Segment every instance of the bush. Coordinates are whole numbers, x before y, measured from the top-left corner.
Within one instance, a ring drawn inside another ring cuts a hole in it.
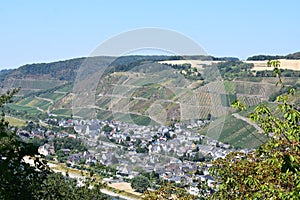
[[[148,178],[144,176],[137,176],[132,179],[131,180],[131,187],[137,191],[137,192],[141,192],[142,193],[147,190],[147,189],[150,185],[150,182]]]

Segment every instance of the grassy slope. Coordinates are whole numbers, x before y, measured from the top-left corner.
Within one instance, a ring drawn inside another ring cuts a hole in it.
[[[26,96],[17,101],[13,103],[8,105],[9,108],[14,110],[21,111],[25,111],[29,114],[32,115],[36,115],[40,113],[45,113],[49,110],[55,114],[59,115],[60,116],[69,116],[72,112],[72,110],[63,107],[67,107],[64,103],[63,99],[72,88],[70,84],[65,86],[59,87],[57,89],[53,89],[42,91],[38,91],[38,92],[31,95]],[[22,87],[21,90],[22,92]]]
[[[242,120],[236,118],[231,115],[229,115],[225,117],[225,119],[224,123],[222,123],[223,119],[223,118],[216,119],[215,122],[216,126],[209,126],[204,129],[200,131],[200,134],[208,134],[208,135],[213,137],[224,143],[228,143],[234,146],[234,147],[247,148],[254,148],[259,146],[265,139],[264,135],[257,132],[257,131],[253,126]],[[220,130],[220,135],[216,134],[215,136],[210,135],[207,133],[212,133],[217,132],[218,134]]]
[[[13,117],[7,116],[5,118],[9,123],[10,125],[18,127],[21,127],[26,125],[26,122],[24,120]]]

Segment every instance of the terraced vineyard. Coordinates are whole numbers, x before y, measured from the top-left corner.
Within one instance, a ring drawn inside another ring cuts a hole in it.
[[[95,104],[90,106],[95,106],[102,110],[113,113],[113,112],[124,113],[125,115],[130,114],[147,117],[154,121],[169,122],[172,120],[187,121],[191,119],[206,119],[210,114],[215,118],[223,116],[232,112],[230,105],[236,99],[240,99],[248,106],[253,106],[267,99],[274,90],[271,90],[274,86],[273,82],[264,81],[263,84],[255,79],[253,83],[249,80],[245,81],[240,80],[234,81],[227,81],[211,82],[203,86],[195,86],[195,81],[191,81],[183,78],[173,73],[168,73],[163,71],[161,72],[148,74],[143,72],[115,72],[106,77],[102,77],[97,90],[96,95]],[[112,116],[106,113],[104,116]]]
[[[50,93],[47,89],[45,92],[38,92],[36,96],[31,95],[27,95],[27,97],[24,97],[19,100],[13,104],[8,105],[10,106],[8,107],[16,112],[24,112],[24,114],[34,115],[50,113],[56,114],[62,116],[68,116],[72,113],[71,106],[70,108],[69,104],[67,108],[67,103],[63,102],[67,95],[67,93],[65,92],[53,90]]]
[[[220,94],[217,94],[218,91],[214,91],[214,94],[209,93],[210,91],[203,92],[199,87],[195,90],[189,89],[194,87],[188,87],[194,82],[190,81],[180,81],[180,78],[164,75],[166,76],[159,76],[156,74],[147,75],[142,73],[115,73],[103,79],[98,87],[96,103],[96,106],[104,110],[114,112],[122,112],[126,114],[131,114],[143,116],[149,118],[149,117],[154,121],[164,118],[163,122],[169,123],[170,121],[175,119],[180,121],[198,118],[206,118],[212,111],[212,107],[221,106],[221,100],[217,101],[218,97],[220,99]],[[214,108],[214,113],[217,117],[224,113],[218,113]],[[158,111],[160,106],[160,113]]]
[[[236,118],[231,115],[225,117],[225,121],[223,123],[222,118],[216,120],[215,124],[217,124],[217,126],[212,127],[208,127],[201,131],[200,130],[200,134],[204,134],[210,136],[214,136],[207,133],[211,132],[220,132],[220,134],[215,137],[214,138],[222,142],[231,144],[232,145],[237,148],[256,148],[266,140],[266,138],[262,133],[258,133],[258,132],[253,126],[242,120]]]
[[[25,112],[30,115],[36,115],[43,112],[43,110],[39,110],[38,108],[27,106],[20,105],[14,104],[9,104],[8,106],[9,108],[18,112],[23,112],[21,111]]]
[[[273,77],[246,77],[223,80],[212,77],[211,82],[201,79],[191,79],[177,72],[175,68],[167,68],[155,62],[136,62],[134,57],[134,64],[123,65],[122,63],[98,77],[97,73],[92,74],[93,82],[87,81],[90,77],[86,75],[82,77],[82,83],[73,88],[74,80],[76,79],[74,71],[70,70],[66,64],[64,70],[58,62],[53,65],[60,77],[56,77],[50,70],[43,70],[41,63],[39,70],[35,72],[35,66],[29,67],[33,74],[22,74],[28,71],[24,66],[21,71],[16,70],[11,77],[6,78],[2,85],[2,92],[9,88],[22,86],[17,102],[7,106],[15,113],[21,113],[26,116],[33,115],[37,117],[47,117],[47,112],[67,119],[72,115],[77,118],[92,118],[96,116],[100,119],[115,119],[121,121],[143,125],[156,124],[170,125],[173,121],[179,121],[190,122],[191,120],[213,118],[216,122],[214,127],[201,131],[213,134],[210,136],[219,138],[221,141],[230,143],[237,147],[256,147],[262,138],[253,126],[242,120],[234,118],[231,114],[234,110],[229,105],[236,99],[242,100],[248,107],[252,107],[263,101],[268,101],[270,96],[279,91],[275,86],[277,79]],[[286,84],[293,85],[299,83],[299,77],[282,78]],[[94,64],[92,71],[98,68],[97,64]],[[79,103],[73,108],[74,104],[79,98]],[[136,67],[136,63],[141,64],[141,68]],[[73,60],[74,63],[80,64],[80,61]],[[71,66],[77,70],[79,66]],[[77,94],[76,89],[82,89]],[[199,72],[205,68],[200,67]],[[95,86],[94,90],[89,89]]]

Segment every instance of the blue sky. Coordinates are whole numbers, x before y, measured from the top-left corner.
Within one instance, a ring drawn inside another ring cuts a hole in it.
[[[205,49],[209,54],[217,56],[236,56],[242,59],[258,54],[287,54],[300,50],[300,28],[299,24],[300,14],[300,1],[293,0],[279,1],[264,1],[260,0],[244,1],[199,1],[160,1],[156,0],[148,1],[137,0],[119,1],[114,0],[96,1],[57,0],[45,1],[31,0],[25,1],[7,0],[0,2],[0,68],[15,68],[27,63],[46,62],[89,55],[99,44],[111,37],[120,33],[134,29],[148,27],[164,28],[176,31],[191,38]]]

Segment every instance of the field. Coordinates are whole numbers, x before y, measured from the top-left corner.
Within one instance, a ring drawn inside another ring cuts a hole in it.
[[[176,65],[174,64],[181,65],[187,63],[191,64],[191,66],[196,68],[203,69],[201,68],[205,65],[210,65],[216,63],[221,62],[223,61],[209,61],[191,60],[172,60],[168,61],[162,61],[158,63],[165,64],[169,64]],[[300,70],[300,60],[284,59],[278,59],[280,60],[282,69]],[[271,68],[267,67],[267,60],[263,61],[244,61],[242,62],[248,63],[252,63],[254,64],[254,68],[252,70],[258,71],[267,70],[271,70]]]
[[[193,60],[169,60],[167,61],[161,61],[158,63],[163,64],[180,65],[188,63],[189,64],[191,64],[191,67],[198,68],[198,69],[202,69],[204,65],[209,65],[221,62],[223,61],[209,61]]]
[[[130,183],[124,182],[120,182],[118,183],[114,183],[108,184],[108,186],[114,188],[118,190],[125,191],[132,194],[139,196],[141,195],[141,193],[135,192],[133,188],[132,188]]]
[[[33,107],[26,106],[22,106],[14,104],[9,104],[8,107],[14,110],[18,111],[22,111],[26,112],[30,115],[34,115],[33,116],[38,114],[42,112],[42,111],[37,108]]]
[[[7,116],[5,118],[9,123],[10,125],[18,127],[21,127],[26,125],[26,122],[24,120],[13,117]]]
[[[300,60],[295,60],[279,59],[279,60],[281,64],[281,68],[283,69],[300,70]],[[247,63],[252,63],[254,64],[254,68],[251,70],[260,71],[266,70],[270,70],[273,68],[267,67],[267,60],[263,61],[243,61]]]
[[[64,92],[57,92],[55,91],[51,93],[42,93],[41,95],[37,96],[30,96],[19,100],[12,104],[9,104],[8,107],[16,112],[15,114],[22,112],[23,113],[22,115],[26,114],[30,115],[35,116],[39,114],[49,112],[49,111],[54,114],[59,116],[68,117],[72,114],[72,109],[69,108],[69,102]]]
[[[52,104],[50,100],[47,100],[35,97],[30,97],[26,98],[18,102],[17,105],[21,106],[32,107],[36,108],[40,110],[47,111],[48,109]]]

